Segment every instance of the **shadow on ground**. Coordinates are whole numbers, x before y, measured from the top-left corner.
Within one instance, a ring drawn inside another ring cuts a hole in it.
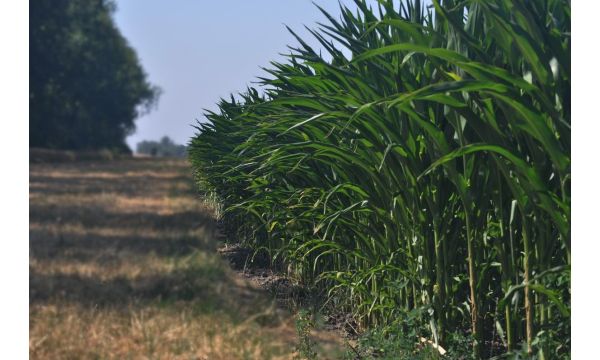
[[[190,357],[224,359],[251,358],[291,358],[296,342],[292,315],[274,305],[273,297],[234,272],[216,252],[218,232],[212,209],[196,195],[186,162],[181,160],[131,160],[30,165],[30,295],[30,358],[120,358],[127,357],[186,358]]]

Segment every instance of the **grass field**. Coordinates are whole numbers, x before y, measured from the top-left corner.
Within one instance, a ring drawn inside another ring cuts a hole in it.
[[[233,270],[216,252],[218,234],[212,208],[196,196],[188,164],[183,160],[133,159],[128,160],[50,164],[30,164],[30,314],[30,358],[35,359],[291,359],[298,343],[293,314],[275,306],[271,296]],[[322,345],[322,358],[333,357],[339,341],[326,332],[314,332],[315,340]]]

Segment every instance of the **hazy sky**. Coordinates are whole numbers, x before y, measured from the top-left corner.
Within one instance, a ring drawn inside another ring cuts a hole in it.
[[[155,140],[166,134],[179,143],[187,143],[195,130],[190,126],[198,120],[203,121],[203,108],[214,109],[219,98],[242,91],[259,76],[265,74],[259,67],[268,65],[270,60],[281,60],[279,53],[289,53],[286,45],[296,45],[295,39],[284,28],[285,23],[304,38],[311,38],[302,25],[314,28],[317,21],[326,22],[325,18],[310,0],[218,0],[211,1],[187,0],[172,1],[159,0],[117,0],[116,23],[138,54],[151,82],[164,90],[157,109],[137,120],[137,132],[127,139],[133,150],[139,141],[148,139]],[[336,0],[316,0],[316,2],[337,18],[339,14],[339,6]],[[341,2],[353,8],[351,0],[345,0]]]

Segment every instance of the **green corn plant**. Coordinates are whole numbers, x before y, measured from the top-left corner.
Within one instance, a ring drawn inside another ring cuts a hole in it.
[[[570,2],[555,0],[519,2],[504,0],[435,1],[427,8],[421,1],[380,1],[374,9],[361,0],[355,0],[357,12],[342,6],[338,20],[321,9],[328,21],[310,32],[320,44],[325,56],[291,31],[299,45],[292,48],[285,63],[272,62],[261,81],[262,92],[252,88],[218,104],[219,112],[209,112],[190,143],[189,157],[197,176],[199,188],[219,200],[223,208],[222,222],[229,235],[288,264],[290,275],[323,290],[337,308],[352,312],[361,328],[397,324],[414,310],[428,314],[430,320],[420,333],[447,347],[453,332],[470,333],[475,358],[522,351],[543,358],[570,355],[570,309]]]

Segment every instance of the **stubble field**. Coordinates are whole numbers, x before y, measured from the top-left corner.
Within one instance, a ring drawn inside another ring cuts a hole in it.
[[[30,292],[29,296],[30,358],[38,359],[292,359],[298,341],[292,313],[277,306],[269,294],[230,268],[227,262],[218,255],[219,237],[213,210],[196,195],[189,167],[185,160],[132,159],[128,160],[30,165]],[[327,334],[316,332],[315,339],[327,348],[335,348]]]

